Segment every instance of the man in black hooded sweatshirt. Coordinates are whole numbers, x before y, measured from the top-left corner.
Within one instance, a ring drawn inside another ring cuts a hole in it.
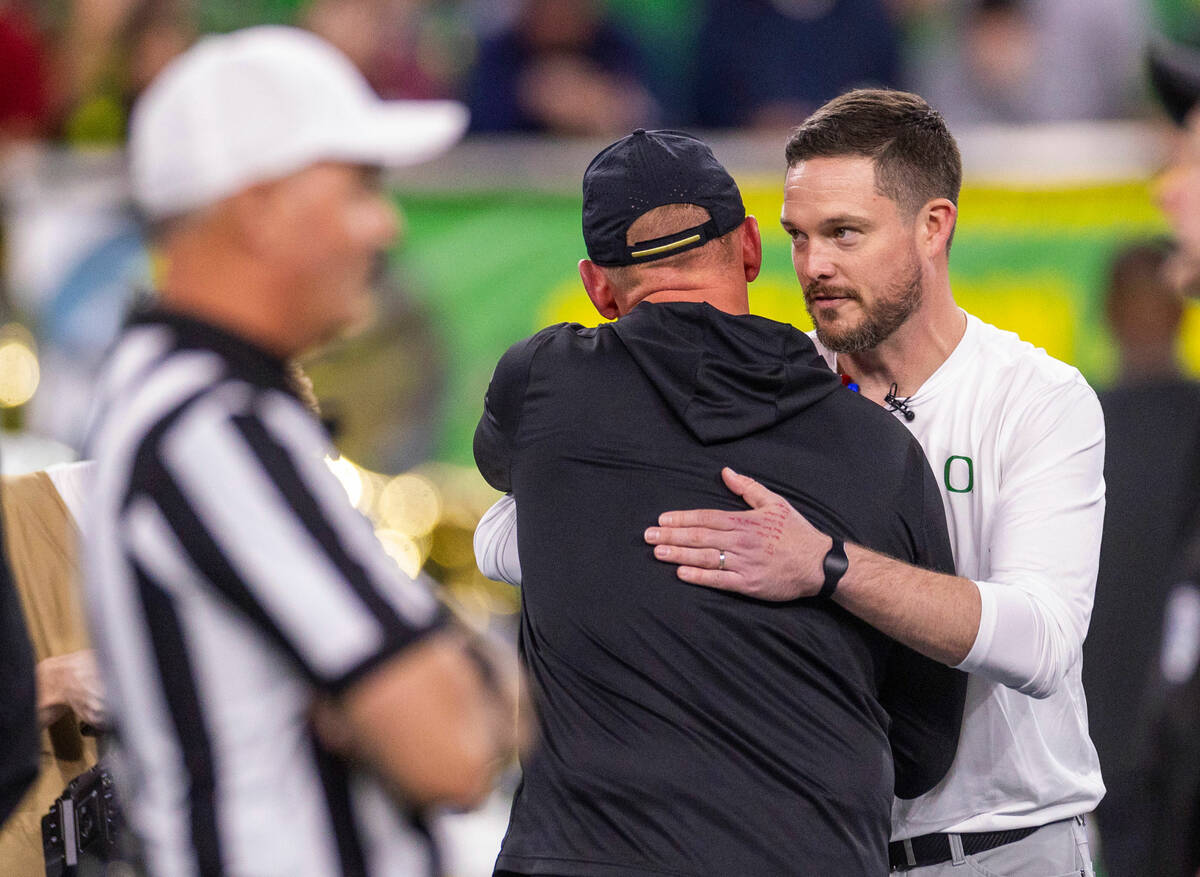
[[[589,258],[579,263],[583,284],[600,314],[617,322],[595,328],[558,324],[511,347],[496,368],[475,439],[475,459],[490,484],[517,497],[519,550],[523,571],[521,644],[542,742],[528,757],[497,866],[497,874],[614,875],[885,875],[892,796],[915,797],[936,785],[953,760],[965,694],[965,676],[901,647],[827,600],[844,568],[835,546],[824,562],[824,596],[775,605],[685,584],[655,559],[641,534],[663,508],[730,505],[719,472],[726,464],[765,482],[834,535],[943,572],[954,568],[940,496],[918,443],[882,409],[843,387],[802,332],[748,313],[747,285],[761,266],[761,245],[755,217],[747,217],[736,184],[704,144],[686,134],[638,130],[599,153],[584,175],[583,227]]]

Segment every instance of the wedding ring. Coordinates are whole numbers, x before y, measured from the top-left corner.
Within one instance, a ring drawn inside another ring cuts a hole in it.
[[[719,561],[718,570],[725,570],[726,555],[725,551],[721,550],[719,553]]]

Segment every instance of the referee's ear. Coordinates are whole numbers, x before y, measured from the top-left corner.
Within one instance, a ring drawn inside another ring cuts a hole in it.
[[[607,319],[614,320],[620,316],[620,310],[616,302],[613,285],[606,271],[590,260],[584,259],[579,262],[579,270],[582,282],[588,295],[598,312]]]

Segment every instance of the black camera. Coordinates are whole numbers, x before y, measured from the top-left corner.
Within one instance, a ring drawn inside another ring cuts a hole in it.
[[[72,780],[42,819],[42,835],[47,877],[103,877],[109,863],[119,859],[118,836],[123,826],[112,777],[102,762]]]

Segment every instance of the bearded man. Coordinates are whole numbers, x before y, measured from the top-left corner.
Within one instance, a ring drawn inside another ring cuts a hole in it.
[[[958,149],[941,116],[918,95],[862,89],[830,101],[792,132],[781,221],[792,240],[793,262],[826,362],[899,417],[921,444],[942,492],[958,574],[934,573],[847,543],[848,566],[833,599],[852,614],[917,651],[969,673],[967,706],[955,763],[936,788],[913,800],[895,802],[890,863],[916,877],[956,874],[964,862],[997,875],[1093,873],[1083,822],[1104,793],[1081,680],[1082,650],[1094,599],[1104,510],[1104,422],[1096,395],[1076,369],[963,311],[954,300],[947,267],[962,173]],[[820,592],[832,540],[774,493],[726,468],[725,483],[753,508],[746,512],[705,510],[665,513],[645,535],[660,560],[676,563],[682,580],[773,601],[794,599]]]
[[[1105,793],[1096,752],[1089,735],[1080,661],[1095,591],[1104,509],[1104,423],[1097,397],[1076,369],[963,311],[954,301],[948,266],[962,172],[959,151],[941,116],[919,96],[897,91],[857,90],[832,100],[803,122],[790,137],[781,221],[792,241],[792,260],[827,363],[869,398],[893,412],[920,442],[939,487],[949,526],[957,574],[935,573],[847,542],[843,563],[839,543],[777,494],[726,467],[724,483],[752,507],[749,511],[702,510],[665,512],[645,534],[659,560],[677,565],[681,580],[775,602],[824,593],[853,615],[911,648],[971,675],[956,761],[935,788],[911,801],[896,800],[892,816],[891,867],[918,877],[952,877],[963,864],[997,875],[1093,873],[1083,821]],[[475,538],[481,569],[516,580],[521,572],[508,498],[486,515]],[[825,587],[830,569],[845,570],[834,590]]]

